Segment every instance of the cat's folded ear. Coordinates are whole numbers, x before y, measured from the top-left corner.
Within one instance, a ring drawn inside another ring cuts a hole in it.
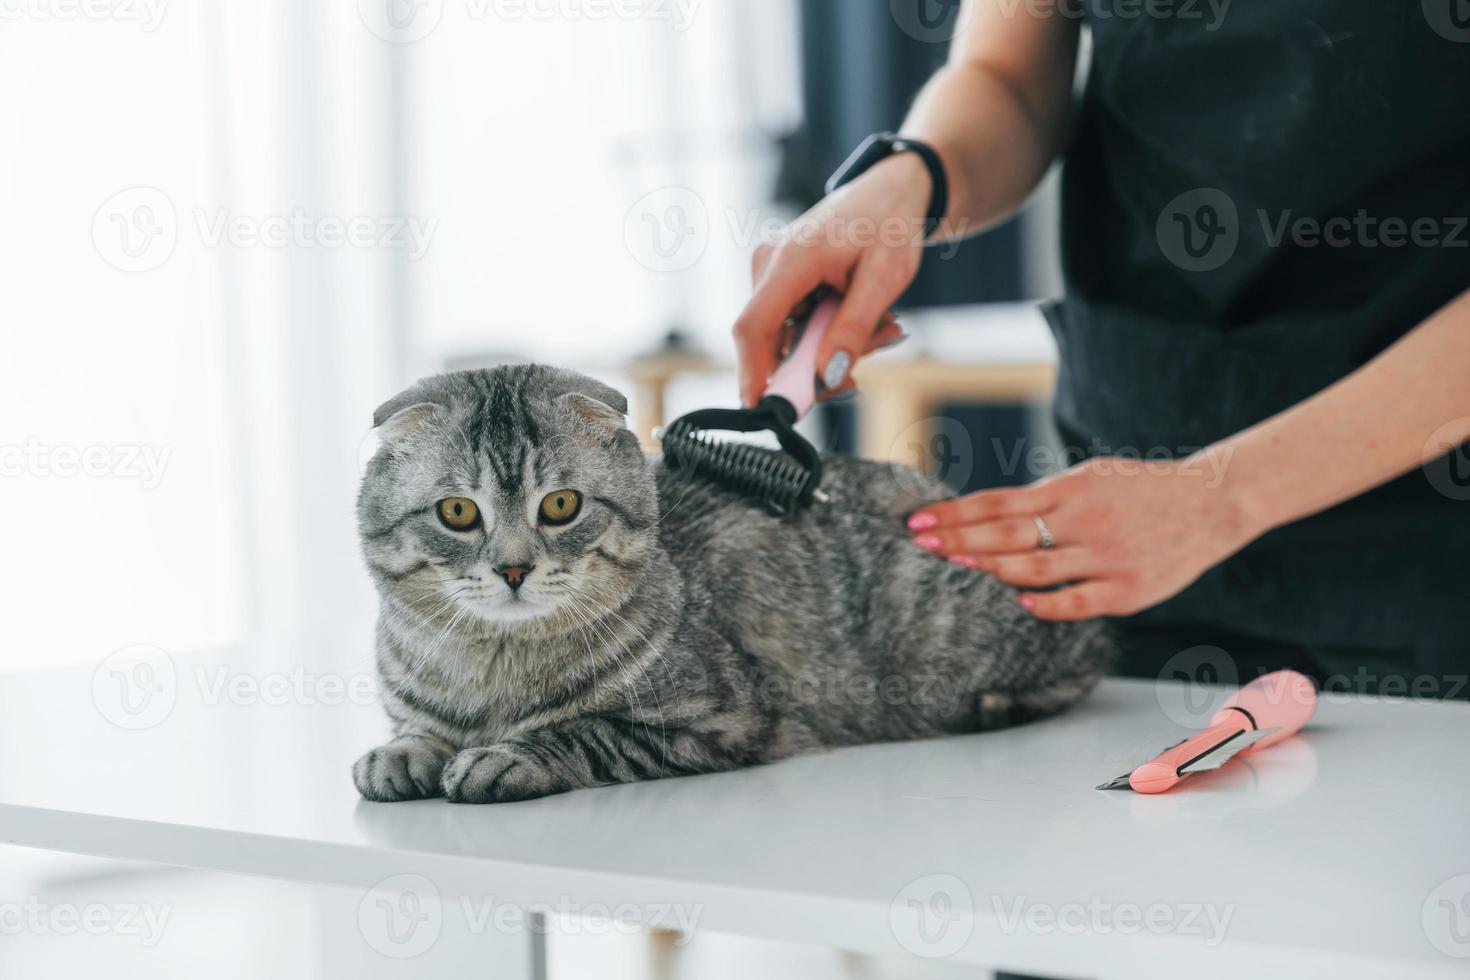
[[[391,444],[403,440],[445,411],[440,405],[424,400],[424,393],[416,388],[396,396],[378,408],[374,414],[373,424],[383,442]]]
[[[625,425],[625,413],[601,400],[579,392],[570,392],[557,397],[555,402],[559,408],[570,413],[584,422],[596,431],[614,433],[623,429]]]
[[[623,429],[628,407],[626,397],[611,387],[586,376],[570,371],[551,369],[555,405],[587,423],[596,430],[615,432]]]

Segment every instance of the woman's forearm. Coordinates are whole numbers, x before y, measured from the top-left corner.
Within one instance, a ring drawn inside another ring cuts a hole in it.
[[[1309,399],[1257,425],[1202,451],[1216,472],[1222,472],[1232,515],[1243,523],[1248,538],[1320,511],[1379,486],[1470,439],[1470,293],[1466,293],[1353,373]]]
[[[945,161],[952,199],[943,238],[965,238],[1008,216],[1021,205],[1044,175],[1060,149],[1068,123],[1079,27],[1075,18],[1028,12],[1030,7],[991,0],[976,0],[965,31],[955,39],[950,61],[925,85],[901,131],[933,145]]]

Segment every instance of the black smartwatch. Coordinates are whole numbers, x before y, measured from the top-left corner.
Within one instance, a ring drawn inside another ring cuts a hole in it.
[[[830,194],[865,173],[878,163],[892,156],[906,152],[915,152],[924,163],[932,179],[932,188],[925,229],[925,239],[931,238],[939,228],[948,209],[949,197],[947,176],[940,156],[932,147],[920,141],[890,133],[880,133],[867,138],[830,178],[825,191]]]

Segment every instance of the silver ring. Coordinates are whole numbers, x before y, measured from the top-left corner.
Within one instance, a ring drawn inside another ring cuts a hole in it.
[[[1041,516],[1034,516],[1033,520],[1037,528],[1039,535],[1039,546],[1042,550],[1055,548],[1056,540],[1048,526]]]

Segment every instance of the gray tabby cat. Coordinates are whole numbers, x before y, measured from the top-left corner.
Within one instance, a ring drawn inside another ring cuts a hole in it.
[[[461,802],[515,801],[596,785],[734,769],[828,747],[990,729],[1057,712],[1085,695],[1100,675],[1108,649],[1100,625],[1037,622],[995,579],[933,557],[911,544],[902,516],[937,496],[919,473],[886,465],[832,457],[822,486],[834,500],[782,519],[705,481],[687,479],[645,455],[624,423],[625,398],[581,375],[536,365],[431,377],[391,400],[375,413],[382,442],[364,477],[358,506],[364,553],[382,597],[377,656],[383,700],[397,737],[363,756],[353,768],[357,789],[369,800],[394,801],[439,796]]]

